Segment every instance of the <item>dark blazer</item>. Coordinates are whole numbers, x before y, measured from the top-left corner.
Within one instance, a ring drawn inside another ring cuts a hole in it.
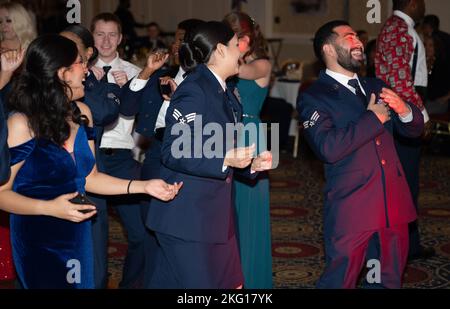
[[[104,127],[116,121],[119,115],[119,108],[121,103],[120,96],[122,91],[120,87],[116,84],[98,81],[92,71],[89,75],[86,77],[85,86],[85,96],[82,100],[90,109],[92,114],[95,132],[95,146],[96,154],[98,154]],[[103,161],[96,159],[98,171],[104,172],[104,166]]]
[[[164,100],[161,95],[159,88],[159,78],[167,74],[163,70],[159,70],[152,75],[146,85],[142,90],[135,92],[131,91],[126,85],[121,89],[124,89],[121,95],[121,99],[120,114],[127,116],[133,116],[137,115],[137,121],[136,132],[142,135],[150,138],[150,137],[154,136],[154,131],[157,118],[161,107]]]
[[[402,167],[397,155],[392,134],[395,129],[402,136],[419,137],[423,129],[423,115],[413,104],[409,104],[413,113],[413,121],[409,123],[402,123],[396,114],[392,112],[392,119],[383,125],[373,112],[367,110],[367,105],[348,89],[322,71],[318,80],[305,92],[299,96],[297,106],[304,129],[305,137],[315,153],[325,164],[326,185],[324,191],[324,231],[326,236],[367,231],[410,222],[416,219],[416,213]],[[388,87],[379,79],[359,78],[368,97],[371,93],[380,94],[382,87]]]
[[[174,94],[166,115],[166,128],[163,140],[161,178],[170,183],[183,181],[184,185],[175,199],[167,203],[152,199],[146,225],[154,231],[170,235],[187,240],[212,243],[224,243],[234,234],[232,201],[232,186],[234,169],[229,168],[223,172],[224,156],[227,150],[225,138],[222,139],[222,158],[207,158],[203,155],[199,158],[194,158],[194,150],[199,146],[204,147],[211,135],[204,134],[203,130],[206,124],[215,123],[224,129],[227,123],[233,123],[240,120],[242,116],[242,107],[228,89],[226,96],[218,80],[205,65],[199,65],[196,70],[189,74]],[[179,123],[181,128],[189,129],[193,137],[190,144],[182,146],[192,158],[175,158],[171,151],[172,146],[178,148],[177,144],[181,134],[177,130],[171,135],[172,128]],[[201,125],[196,124],[202,116]],[[199,141],[196,147],[195,141]]]
[[[82,101],[89,107],[92,113],[93,121],[95,126],[102,127],[106,126],[114,122],[119,117],[120,96],[121,90],[119,86],[115,84],[98,81],[93,73],[92,72],[86,77],[85,86],[85,96]]]
[[[7,128],[6,117],[4,110],[3,101],[0,97],[0,184],[6,183],[10,175],[10,158],[9,149],[7,143],[8,132]]]

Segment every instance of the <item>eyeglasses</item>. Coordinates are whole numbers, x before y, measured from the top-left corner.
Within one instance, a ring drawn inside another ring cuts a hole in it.
[[[82,59],[80,59],[80,60],[72,64],[71,67],[78,65],[86,66],[87,62]]]

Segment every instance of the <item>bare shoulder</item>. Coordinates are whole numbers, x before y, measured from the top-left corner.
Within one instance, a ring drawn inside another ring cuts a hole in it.
[[[252,62],[252,64],[261,68],[262,69],[271,71],[272,65],[268,59],[258,59]]]
[[[8,146],[11,148],[22,144],[27,142],[33,138],[34,138],[34,134],[30,128],[27,116],[21,113],[14,113],[9,116],[7,123],[8,127]]]

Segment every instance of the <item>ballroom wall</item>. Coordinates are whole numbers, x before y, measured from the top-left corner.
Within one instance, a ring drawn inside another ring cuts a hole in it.
[[[372,38],[375,38],[385,20],[391,13],[391,0],[380,0],[381,8],[381,24],[369,24],[365,18],[369,10],[366,6],[367,0],[327,0],[327,10],[322,14],[312,15],[298,14],[294,13],[290,4],[293,0],[248,0],[243,5],[243,9],[255,18],[259,23],[268,38],[283,38],[283,45],[279,59],[280,63],[289,58],[294,58],[302,60],[314,59],[311,40],[315,31],[320,25],[329,20],[338,18],[343,19],[348,19],[355,29],[366,29]],[[231,0],[131,0],[131,9],[136,19],[142,22],[157,21],[165,31],[174,31],[178,22],[184,19],[194,17],[209,20],[220,20],[231,9]],[[118,0],[82,0],[82,22],[88,25],[91,18],[97,13],[103,11],[114,11],[117,6]],[[425,0],[427,7],[427,14],[437,14],[441,20],[441,28],[445,31],[450,32],[450,0]]]

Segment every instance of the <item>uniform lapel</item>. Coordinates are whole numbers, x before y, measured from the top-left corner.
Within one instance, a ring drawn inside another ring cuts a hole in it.
[[[353,106],[361,108],[367,107],[367,102],[365,107],[363,104],[362,106],[360,98],[353,93],[347,88],[334,79],[323,71],[321,71],[319,79],[322,83],[326,85],[326,86],[332,94],[333,97],[337,97],[342,104],[350,104]],[[365,87],[366,95],[368,93]]]

